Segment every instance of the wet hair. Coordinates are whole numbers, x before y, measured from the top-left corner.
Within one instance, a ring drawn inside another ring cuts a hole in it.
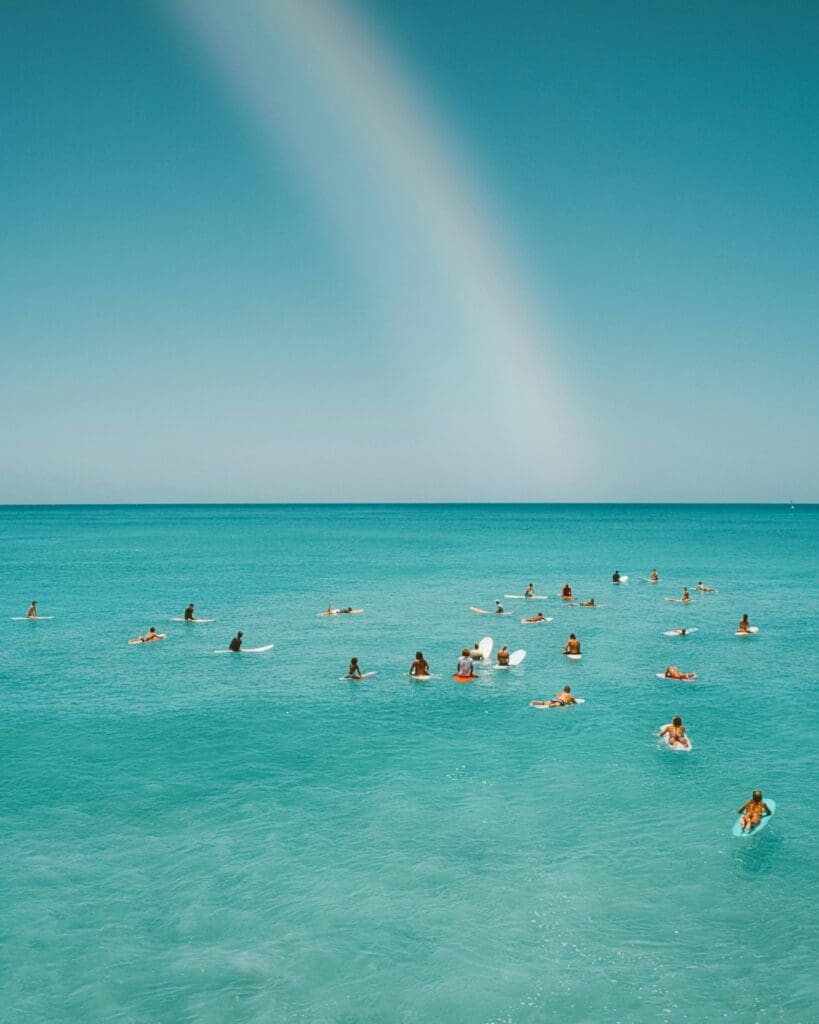
[[[762,791],[758,790],[754,790],[752,795],[752,799],[757,800],[762,800]]]
[[[563,691],[565,693],[570,693],[571,691],[570,686],[566,685],[568,686],[564,686]]]
[[[571,633],[570,635],[570,639],[576,639],[576,637],[574,633]]]
[[[423,655],[421,651],[417,651],[415,656],[416,660],[423,660]]]
[[[243,636],[243,632],[242,631],[238,631],[237,634],[237,636],[241,637]]]
[[[672,723],[672,724],[676,726],[680,726],[682,725],[682,721],[681,717],[678,715],[673,718]]]
[[[358,658],[356,657],[351,657],[351,664],[357,664],[358,662]]]

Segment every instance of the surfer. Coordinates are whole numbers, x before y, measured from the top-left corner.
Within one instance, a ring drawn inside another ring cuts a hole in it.
[[[666,678],[677,680],[690,680],[698,678],[695,673],[683,673],[675,665],[668,665],[664,674]]]
[[[688,588],[684,587],[682,595],[680,599],[681,602],[686,603],[691,601],[691,597]]]
[[[32,601],[28,610],[26,614],[26,618],[31,619],[36,619],[38,616],[37,603],[36,601]]]
[[[651,582],[659,582],[659,576],[656,568],[651,571],[649,578]]]
[[[680,716],[675,716],[670,723],[663,726],[659,733],[660,738],[665,737],[669,746],[681,746],[685,748],[690,748],[690,741],[687,736]]]
[[[572,589],[569,583],[566,583],[562,589],[562,595],[561,595],[564,600],[571,600],[573,595],[572,594]]]
[[[535,592],[534,587],[531,582],[526,588],[524,594],[524,598],[535,598]]]
[[[587,601],[578,603],[580,607],[595,607],[595,600],[596,599],[592,598]]]
[[[363,678],[358,662],[358,657],[352,657],[347,671],[346,678],[358,680]]]
[[[716,592],[716,588],[711,587],[706,585],[701,581],[699,581],[695,589],[700,592]]]
[[[484,654],[480,647],[478,642],[476,642],[471,650],[468,651],[469,656],[471,657],[473,661],[484,661]]]
[[[474,676],[474,663],[468,648],[464,648],[457,664],[456,675],[462,678],[470,678]]]
[[[685,636],[688,632],[688,628],[679,628],[671,631],[675,636]]]
[[[569,655],[577,655],[581,654],[581,647],[580,642],[576,637],[574,633],[571,633],[569,638],[564,648],[564,654]]]
[[[547,701],[533,700],[530,705],[534,707],[559,707],[577,703],[575,697],[571,694],[571,690],[569,686],[565,686],[561,692],[556,695],[553,699]]]
[[[746,612],[742,617],[738,625],[737,632],[742,633],[749,633],[753,630],[749,622],[749,617]]]
[[[241,651],[243,636],[243,631],[238,631],[235,637],[229,642],[229,651],[232,652],[237,653]]]
[[[157,633],[156,628],[152,626],[144,636],[137,638],[136,642],[147,643],[157,641],[165,638],[165,634],[161,634]]]
[[[498,666],[509,666],[510,653],[506,644],[505,643],[497,653]]]
[[[349,605],[348,607],[336,610],[336,614],[350,614],[353,612],[353,608]]]
[[[195,621],[194,610],[194,604],[190,603],[185,610],[184,615],[184,621]]]
[[[619,583],[621,578],[621,576],[619,570],[615,570],[615,571],[612,576],[612,582],[615,583]]]
[[[416,651],[415,658],[411,665],[409,672],[410,676],[428,676],[430,673],[428,662],[425,660],[421,651]]]
[[[772,813],[770,809],[763,799],[763,793],[759,790],[753,791],[751,799],[740,808],[737,813],[741,815],[740,824],[740,828],[744,831],[749,832],[760,824],[762,818],[768,816]]]
[[[504,609],[499,599],[496,599],[495,604],[496,604],[495,613],[498,614],[504,614]]]
[[[540,610],[535,616],[526,618],[523,621],[527,623],[533,623],[537,622],[546,621],[545,617]]]

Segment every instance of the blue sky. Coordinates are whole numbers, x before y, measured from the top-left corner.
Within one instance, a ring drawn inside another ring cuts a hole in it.
[[[581,3],[284,0],[43,3],[0,7],[0,60],[8,102],[0,110],[0,214],[3,230],[0,324],[5,372],[2,379],[0,501],[581,500],[819,501],[817,426],[819,11],[811,4]]]

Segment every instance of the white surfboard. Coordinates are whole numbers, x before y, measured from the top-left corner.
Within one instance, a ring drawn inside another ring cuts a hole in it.
[[[169,620],[174,622],[197,623],[211,623],[217,621],[214,619],[198,618],[190,619],[186,619],[182,617],[173,617]]]
[[[519,595],[505,594],[504,598],[508,600],[546,600],[548,596],[535,594],[533,595]]]
[[[654,675],[659,679],[666,680],[676,682],[694,682],[698,681],[698,677],[695,673],[692,678],[684,679],[678,679],[672,676],[668,676],[664,673],[659,672]]]
[[[238,652],[234,652],[228,649],[223,649],[213,652],[219,654],[226,653],[238,653],[242,654],[251,653],[263,653],[272,649],[275,644],[270,644],[254,648],[248,648],[242,647]]]
[[[610,581],[614,584],[623,583],[627,583],[629,579],[629,575],[621,575],[619,579]]]
[[[21,616],[11,617],[13,621],[41,621],[52,620],[56,617],[52,615],[42,616],[39,615],[34,617],[26,616]]]
[[[362,673],[360,677],[355,677],[347,675],[340,677],[340,681],[348,680],[351,681],[358,681],[376,676],[378,674],[374,671]],[[423,679],[428,677],[414,677]]]
[[[641,581],[653,584],[660,582],[660,579],[641,578]]]
[[[545,617],[545,615],[542,619],[524,618],[520,619],[522,624],[535,624],[543,622],[549,622],[553,621],[553,617]]]
[[[662,744],[668,749],[677,752],[690,752],[693,748],[693,744],[688,736],[688,746],[677,743],[672,744],[669,740],[668,735],[664,735],[661,739]]]
[[[487,662],[491,657],[494,645],[494,640],[490,637],[485,637],[478,643],[477,648],[483,655],[483,661]]]
[[[664,631],[663,635],[670,637],[676,637],[685,636],[698,632],[697,626],[692,628],[686,628],[685,633],[681,633],[679,630],[672,630]]]
[[[545,710],[569,707],[571,707],[572,703],[563,705],[559,704],[551,704],[543,702],[532,701],[530,703],[530,707]],[[585,703],[585,699],[581,698],[575,698],[574,704],[581,705]]]
[[[739,630],[735,631],[737,636],[743,636],[754,635],[759,632],[759,627],[751,626],[747,631]]]
[[[574,661],[578,661],[582,659],[582,654],[567,653],[565,656],[567,658]]]

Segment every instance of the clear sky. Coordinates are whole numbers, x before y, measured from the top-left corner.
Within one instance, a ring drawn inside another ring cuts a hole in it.
[[[0,108],[0,342],[2,346],[0,502],[462,500],[819,501],[817,386],[819,382],[819,7],[813,3],[584,2],[447,0],[72,0],[9,0],[0,6],[0,64],[6,101]]]

